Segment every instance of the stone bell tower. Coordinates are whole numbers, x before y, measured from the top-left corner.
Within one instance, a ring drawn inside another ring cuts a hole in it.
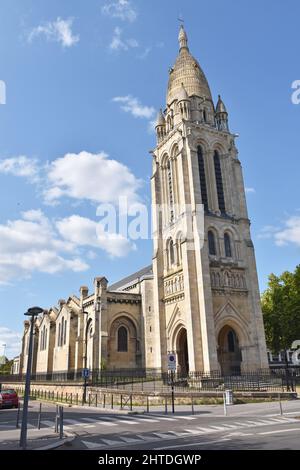
[[[182,26],[179,33],[179,52],[174,65],[170,70],[165,110],[159,112],[156,128],[157,145],[153,153],[152,191],[154,239],[153,269],[154,275],[154,302],[160,333],[160,350],[162,369],[167,369],[167,352],[176,351],[178,371],[184,374],[190,371],[221,371],[225,373],[239,373],[245,370],[254,370],[268,366],[254,251],[250,230],[241,165],[235,143],[235,136],[229,131],[227,110],[220,96],[215,107],[207,80],[199,64],[189,51],[187,36]],[[198,218],[199,206],[202,210],[203,217]]]

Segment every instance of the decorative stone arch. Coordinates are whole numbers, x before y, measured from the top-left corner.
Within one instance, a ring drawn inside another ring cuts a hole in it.
[[[174,142],[171,146],[170,151],[169,149],[169,153],[172,159],[175,159],[180,152],[179,150],[179,146],[178,142]]]
[[[177,265],[182,265],[182,244],[184,240],[184,237],[182,232],[181,230],[177,232],[174,239],[175,239],[176,251],[177,261]]]
[[[194,144],[196,151],[198,146],[202,147],[203,155],[205,158],[205,155],[209,152],[210,148],[209,144],[205,139],[201,138],[196,138]]]
[[[108,330],[109,333],[108,338],[108,350],[107,361],[109,369],[129,369],[139,367],[139,349],[138,328],[136,322],[128,312],[121,312],[114,316],[114,317],[110,323]],[[125,328],[127,332],[127,348],[118,349],[118,332],[120,328]]]
[[[217,151],[220,157],[221,157],[226,154],[226,150],[223,145],[223,144],[216,140],[211,144],[211,148],[212,152],[213,152]]]
[[[180,375],[185,376],[189,373],[189,361],[188,348],[187,335],[187,331],[186,327],[184,323],[181,319],[177,319],[179,320],[174,324],[173,329],[171,336],[171,343],[172,351],[176,352],[177,362],[177,371]]]
[[[161,167],[164,169],[168,168],[167,167],[167,163],[170,158],[170,157],[169,153],[165,152],[164,152],[161,158]]]
[[[247,362],[246,353],[247,355],[247,350],[251,342],[248,332],[248,328],[249,326],[247,322],[239,313],[231,302],[229,300],[218,312],[215,317],[215,327],[218,352],[218,358],[222,372],[225,374],[232,374],[239,373],[243,368],[243,363]],[[236,336],[236,349],[232,351],[229,351],[226,342],[226,335],[232,330]]]
[[[221,251],[220,248],[220,234],[218,228],[213,225],[209,225],[206,232],[207,245],[208,247],[208,234],[210,231],[214,234],[216,250],[216,256],[220,256]],[[208,251],[209,253],[209,248]]]

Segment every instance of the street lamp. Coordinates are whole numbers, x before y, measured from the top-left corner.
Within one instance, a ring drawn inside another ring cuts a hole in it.
[[[87,319],[85,327],[85,342],[84,361],[84,369],[83,373],[84,377],[84,381],[83,400],[83,404],[87,403],[86,402],[86,398],[87,380],[88,371],[87,368],[87,345],[88,337],[87,339],[88,331],[88,326],[89,324]],[[88,312],[84,311],[82,313],[88,315]]]
[[[20,447],[26,450],[27,438],[27,426],[28,404],[30,392],[30,384],[32,364],[33,341],[34,319],[45,310],[39,307],[33,307],[28,309],[28,310],[24,315],[31,317],[31,321],[29,337],[29,346],[28,351],[27,366],[25,386],[23,404],[22,424],[20,438]]]

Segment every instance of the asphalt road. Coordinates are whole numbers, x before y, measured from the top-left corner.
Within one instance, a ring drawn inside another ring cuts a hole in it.
[[[173,415],[154,411],[149,414],[123,414],[91,408],[64,407],[64,429],[76,436],[72,443],[59,448],[65,450],[77,449],[110,450],[118,449],[159,450],[171,450],[254,449],[300,449],[300,399],[283,403],[284,413],[281,417],[278,403],[266,403],[228,406],[228,415],[224,416],[223,406],[218,405],[202,406],[197,408],[197,412],[193,416],[189,407],[182,407]],[[0,440],[5,435],[5,431],[15,428],[16,410],[0,410]],[[42,403],[42,428],[48,428],[52,432],[55,416],[55,405]],[[30,402],[28,428],[35,428],[37,424],[38,402]]]

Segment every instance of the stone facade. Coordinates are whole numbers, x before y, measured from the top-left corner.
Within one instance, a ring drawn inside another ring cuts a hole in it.
[[[166,108],[159,113],[156,127],[157,145],[152,152],[153,170],[151,181],[152,192],[154,253],[152,265],[111,286],[105,277],[95,277],[93,291],[90,295],[86,286],[80,287],[80,297],[72,296],[36,320],[33,370],[39,373],[49,373],[83,368],[98,369],[113,369],[160,368],[166,371],[168,351],[177,352],[177,370],[184,374],[190,371],[221,371],[225,373],[234,373],[268,367],[267,357],[254,250],[250,230],[241,165],[235,143],[235,135],[229,131],[227,110],[220,96],[215,107],[207,80],[199,64],[190,53],[186,34],[181,26],[179,37],[179,55],[169,73]],[[21,370],[25,371],[27,362],[28,321],[25,325],[21,363]],[[202,223],[199,228],[199,207]]]

